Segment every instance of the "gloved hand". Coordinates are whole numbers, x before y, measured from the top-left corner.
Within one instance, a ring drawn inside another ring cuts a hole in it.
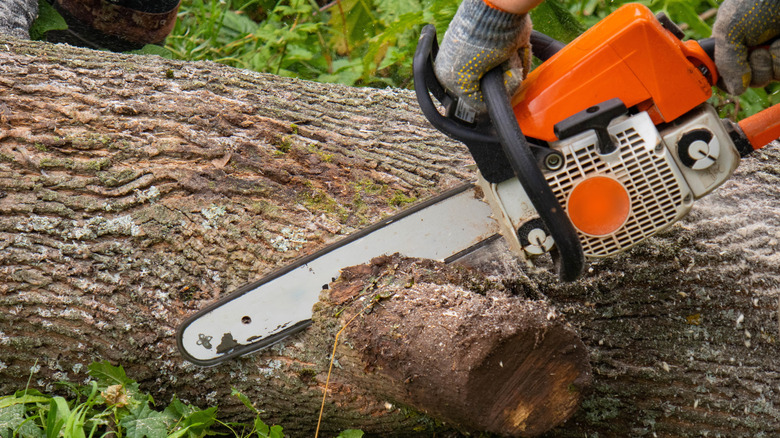
[[[715,62],[722,79],[723,86],[729,93],[737,95],[743,93],[748,86],[759,87],[764,86],[772,80],[780,80],[780,42],[775,42],[768,48],[759,48],[749,54],[748,47],[760,45],[780,33],[780,0],[725,0],[719,8],[713,30],[715,41]]]
[[[479,81],[486,72],[497,66],[502,64],[505,71],[505,83],[508,93],[513,94],[526,74],[530,64],[530,44],[531,22],[528,14],[512,14],[489,6],[482,0],[463,0],[444,37],[435,62],[435,75],[448,92],[458,98],[456,117],[469,122],[487,113],[487,108],[480,90]]]

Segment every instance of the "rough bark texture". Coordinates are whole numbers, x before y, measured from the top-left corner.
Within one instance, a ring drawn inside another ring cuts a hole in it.
[[[0,313],[0,387],[5,393],[25,383],[36,358],[40,366],[33,380],[43,387],[57,379],[83,380],[85,364],[102,357],[122,364],[161,399],[175,393],[195,403],[218,402],[226,415],[247,416],[239,402],[227,396],[230,383],[246,389],[271,421],[287,425],[293,436],[306,435],[317,411],[333,334],[323,338],[315,328],[267,352],[211,369],[199,369],[178,360],[172,339],[174,327],[188,312],[283,263],[389,213],[410,197],[425,198],[469,177],[467,151],[427,126],[408,91],[349,89],[265,76],[209,64],[187,64],[152,58],[138,58],[7,40],[0,47]],[[562,286],[546,270],[518,267],[509,259],[490,259],[484,268],[516,295],[543,302],[580,333],[589,351],[594,385],[574,417],[545,436],[776,436],[780,431],[780,365],[778,361],[780,329],[780,221],[778,149],[770,148],[744,161],[734,179],[698,204],[688,219],[626,254],[594,264],[582,281]],[[377,434],[433,430],[435,425],[341,380],[338,367],[325,415],[327,431],[358,425]],[[346,361],[363,350],[339,349]],[[343,409],[347,402],[363,406],[357,410]],[[361,333],[344,332],[357,343]]]

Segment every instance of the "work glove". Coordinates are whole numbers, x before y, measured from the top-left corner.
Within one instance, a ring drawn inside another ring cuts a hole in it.
[[[722,81],[721,87],[730,93],[736,95],[743,93],[748,86],[761,87],[773,80],[780,80],[780,42],[776,41],[767,48],[758,48],[749,53],[748,47],[757,46],[780,34],[780,0],[725,0],[719,8],[713,30],[715,41],[715,62]]]
[[[29,28],[36,17],[38,12],[38,0],[0,0],[0,34],[5,34],[24,39],[29,39]]]
[[[531,60],[530,44],[531,22],[528,14],[512,14],[489,6],[482,0],[463,0],[446,33],[435,61],[435,73],[439,81],[450,94],[457,98],[456,117],[469,123],[488,113],[480,87],[479,81],[486,72],[501,64],[505,72],[505,86],[510,96],[514,93],[527,73]]]

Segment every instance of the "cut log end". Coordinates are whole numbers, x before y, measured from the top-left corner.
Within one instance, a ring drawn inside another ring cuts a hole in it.
[[[471,380],[467,383],[468,402],[472,415],[477,421],[474,428],[512,436],[534,436],[547,431],[566,420],[577,410],[583,391],[588,387],[591,379],[586,350],[575,333],[560,326],[546,331],[537,343],[534,338],[538,331],[523,331],[507,339],[500,345],[496,345],[493,352],[472,372]]]
[[[534,436],[549,430],[569,418],[576,410],[592,378],[586,348],[577,335],[546,302],[529,300],[511,295],[501,285],[466,270],[429,261],[386,257],[349,270],[328,290],[328,298],[346,304],[337,325],[342,326],[359,311],[365,313],[345,329],[339,352],[339,362],[354,378],[388,382],[377,391],[395,403],[409,406],[467,431],[488,431],[505,436]]]

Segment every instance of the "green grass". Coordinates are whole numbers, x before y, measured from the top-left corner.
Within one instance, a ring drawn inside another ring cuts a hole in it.
[[[137,382],[127,376],[123,368],[104,361],[94,363],[89,366],[90,379],[83,385],[64,383],[60,385],[67,396],[45,394],[28,386],[10,395],[0,397],[0,436],[6,438],[55,438],[63,436],[70,438],[88,438],[110,436],[118,438],[196,438],[216,435],[243,438],[284,438],[283,428],[278,425],[269,426],[260,419],[261,413],[244,394],[234,390],[232,395],[239,398],[246,407],[256,415],[254,421],[248,424],[224,423],[219,420],[217,407],[203,409],[184,403],[175,397],[166,406],[158,408],[150,395],[141,391]],[[359,438],[364,434],[358,430],[347,430],[341,433],[340,438]],[[32,367],[31,380],[36,367]]]
[[[237,67],[315,81],[340,83],[353,86],[396,87],[412,87],[411,61],[421,26],[426,23],[435,23],[441,37],[459,4],[458,0],[284,0],[185,0],[182,4],[175,29],[167,40],[166,47],[172,57],[185,60],[211,60]],[[562,41],[568,41],[628,1],[622,0],[546,0],[532,12],[535,28]],[[709,38],[719,1],[713,0],[639,0],[656,12],[664,12],[683,27],[688,38]],[[724,117],[741,118],[780,101],[780,86],[775,84],[763,89],[752,89],[739,98],[734,98],[716,90],[712,101]]]

